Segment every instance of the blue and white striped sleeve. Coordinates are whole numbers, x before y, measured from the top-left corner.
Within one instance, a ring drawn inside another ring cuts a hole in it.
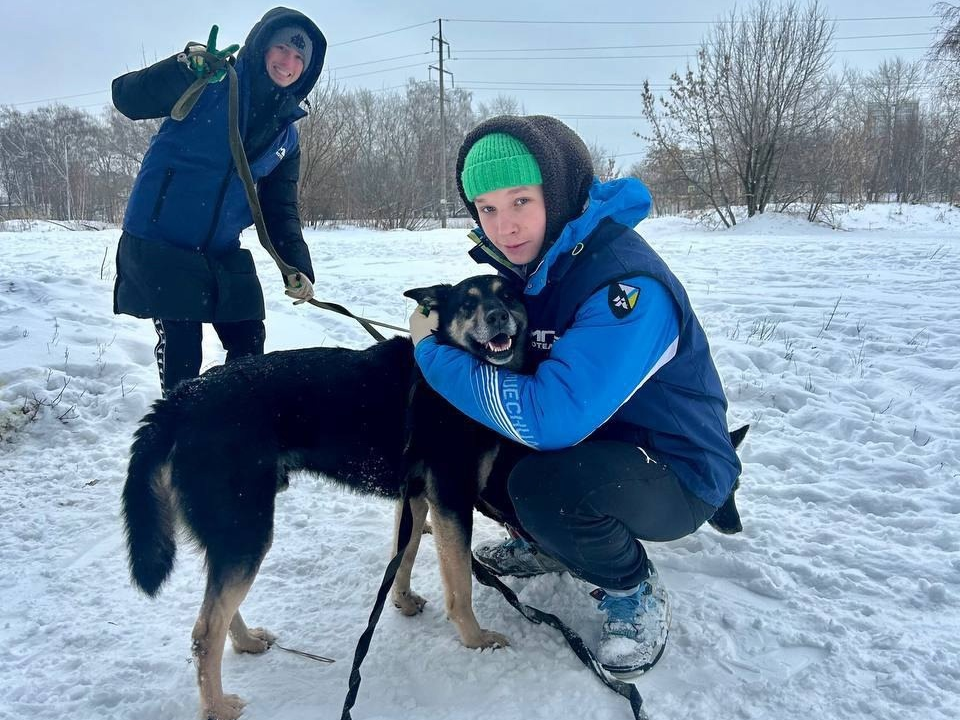
[[[549,355],[531,376],[491,366],[461,349],[440,344],[432,336],[417,344],[414,355],[428,383],[459,410],[509,439],[543,450],[558,449],[578,444],[605,422],[661,367],[675,357],[679,334],[679,313],[667,289],[657,280],[644,276],[618,282],[632,306],[624,315],[625,306],[616,313],[606,286],[594,294],[580,308],[570,328],[555,343]]]

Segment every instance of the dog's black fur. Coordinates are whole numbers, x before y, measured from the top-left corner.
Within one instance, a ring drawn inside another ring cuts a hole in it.
[[[398,499],[404,470],[408,470],[414,516],[414,537],[402,561],[393,592],[394,603],[407,615],[421,611],[425,601],[409,589],[410,574],[429,504],[447,598],[447,611],[467,647],[487,647],[508,644],[505,637],[479,627],[471,608],[470,543],[473,507],[502,440],[452,407],[418,378],[409,339],[396,337],[361,351],[339,348],[317,348],[277,352],[233,362],[177,387],[167,398],[156,403],[136,434],[123,495],[123,509],[133,581],[150,596],[156,594],[172,569],[175,555],[175,525],[180,520],[205,553],[208,587],[193,636],[203,715],[221,720],[239,715],[243,701],[223,694],[219,668],[227,630],[237,650],[262,653],[274,639],[267,631],[247,629],[238,609],[271,543],[276,493],[286,487],[291,470],[317,473],[361,493]],[[504,280],[490,274],[468,279],[454,286],[436,286],[406,293],[421,305],[439,310],[439,341],[466,349],[487,361],[513,369],[521,367],[526,325],[525,311]]]

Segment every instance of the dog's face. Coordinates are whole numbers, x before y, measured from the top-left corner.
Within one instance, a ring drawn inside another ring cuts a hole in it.
[[[526,342],[527,316],[519,297],[508,282],[494,274],[468,278],[455,285],[440,285],[409,290],[403,294],[413,299],[423,307],[438,311],[439,317],[438,338],[440,342],[461,348],[492,364],[515,370],[521,369]]]

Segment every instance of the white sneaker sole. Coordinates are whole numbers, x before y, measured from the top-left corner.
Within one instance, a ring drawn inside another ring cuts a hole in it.
[[[654,667],[660,660],[666,648],[667,640],[669,636],[669,629],[656,656],[651,662],[638,666],[633,667],[613,666],[602,664],[600,665],[615,678],[623,680],[636,678],[644,674]]]

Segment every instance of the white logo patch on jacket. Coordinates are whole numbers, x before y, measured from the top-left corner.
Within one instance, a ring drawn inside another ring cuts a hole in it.
[[[553,330],[532,330],[529,332],[530,344],[530,348],[543,351],[551,349],[555,341],[556,332]]]

